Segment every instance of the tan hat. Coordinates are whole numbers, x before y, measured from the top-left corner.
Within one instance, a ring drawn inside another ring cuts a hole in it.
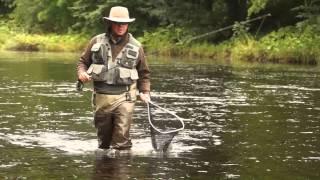
[[[135,18],[129,18],[129,12],[127,8],[126,7],[118,6],[114,6],[116,7],[112,7],[109,14],[109,17],[103,17],[103,19],[106,19],[110,21],[117,22],[127,23],[135,21]]]

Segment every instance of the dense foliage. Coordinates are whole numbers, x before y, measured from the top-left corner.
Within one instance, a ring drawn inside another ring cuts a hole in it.
[[[87,39],[93,35],[105,31],[105,23],[101,18],[108,15],[111,6],[120,5],[128,7],[130,11],[130,16],[136,18],[136,22],[130,25],[130,31],[134,33],[144,45],[149,54],[176,55],[210,57],[228,57],[234,59],[253,59],[261,61],[270,60],[277,62],[281,61],[300,62],[306,59],[319,60],[320,42],[320,0],[193,0],[135,0],[129,1],[118,0],[0,0],[0,41],[2,49],[19,50],[71,51],[77,51],[83,48]],[[270,17],[260,19],[256,21],[245,24],[241,22],[270,13]],[[233,24],[233,28],[227,29],[218,33],[204,34]],[[39,36],[44,33],[46,37]]]
[[[287,25],[291,25],[299,20],[296,17],[300,11],[307,7],[313,9],[313,13],[320,10],[316,9],[317,0],[293,0],[289,1],[283,0],[196,0],[150,0],[148,1],[140,0],[129,1],[121,0],[29,0],[0,0],[0,13],[2,17],[13,22],[17,26],[27,32],[47,33],[86,32],[95,33],[104,31],[104,25],[102,17],[107,16],[110,8],[116,5],[123,5],[130,9],[131,16],[137,19],[131,30],[141,35],[146,30],[152,30],[160,26],[165,27],[169,25],[174,25],[175,27],[188,29],[188,31],[198,33],[203,33],[232,24],[236,21],[239,21],[266,13],[272,13],[271,21],[266,21],[264,27],[270,27],[275,28],[275,22],[277,27]],[[252,24],[251,30],[257,28],[259,24]],[[309,16],[304,13],[304,17]],[[295,7],[296,11],[292,11]]]

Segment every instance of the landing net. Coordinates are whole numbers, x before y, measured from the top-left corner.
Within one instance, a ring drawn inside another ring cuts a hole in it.
[[[157,151],[164,152],[166,152],[174,136],[178,134],[178,132],[184,129],[184,123],[182,119],[173,112],[170,111],[162,107],[161,107],[153,102],[149,101],[147,105],[148,109],[148,118],[150,126],[151,137],[152,143],[153,148]]]

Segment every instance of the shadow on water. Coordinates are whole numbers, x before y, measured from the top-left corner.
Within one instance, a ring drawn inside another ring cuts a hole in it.
[[[90,85],[86,85],[83,94],[75,91],[75,55],[51,54],[18,54],[1,55],[0,60],[0,179],[141,179],[297,179],[315,179],[319,177],[320,149],[319,143],[320,131],[320,105],[318,100],[320,97],[319,68],[295,66],[250,64],[241,65],[218,63],[196,60],[163,60],[151,59],[150,64],[152,71],[152,100],[161,106],[175,111],[185,122],[185,129],[174,138],[169,152],[162,155],[152,150],[146,106],[141,103],[137,103],[131,132],[134,145],[131,152],[106,152],[97,150],[95,130],[92,125],[92,114],[90,104],[91,92]]]
[[[120,180],[125,179],[129,179],[128,175],[130,174],[131,168],[127,165],[133,160],[129,157],[125,158],[111,158],[107,156],[105,156],[103,157],[97,158],[96,162],[95,163],[95,169],[93,175],[93,180],[98,180],[103,178],[110,179],[118,179]]]

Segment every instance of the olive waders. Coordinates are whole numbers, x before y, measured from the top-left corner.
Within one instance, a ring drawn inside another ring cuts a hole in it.
[[[115,149],[131,149],[132,145],[130,137],[130,126],[132,122],[132,116],[136,99],[136,83],[132,84],[129,91],[119,95],[109,95],[103,94],[93,93],[93,99],[92,99],[94,114],[94,124],[97,131],[98,140],[99,144],[99,148],[104,149],[114,148]]]

